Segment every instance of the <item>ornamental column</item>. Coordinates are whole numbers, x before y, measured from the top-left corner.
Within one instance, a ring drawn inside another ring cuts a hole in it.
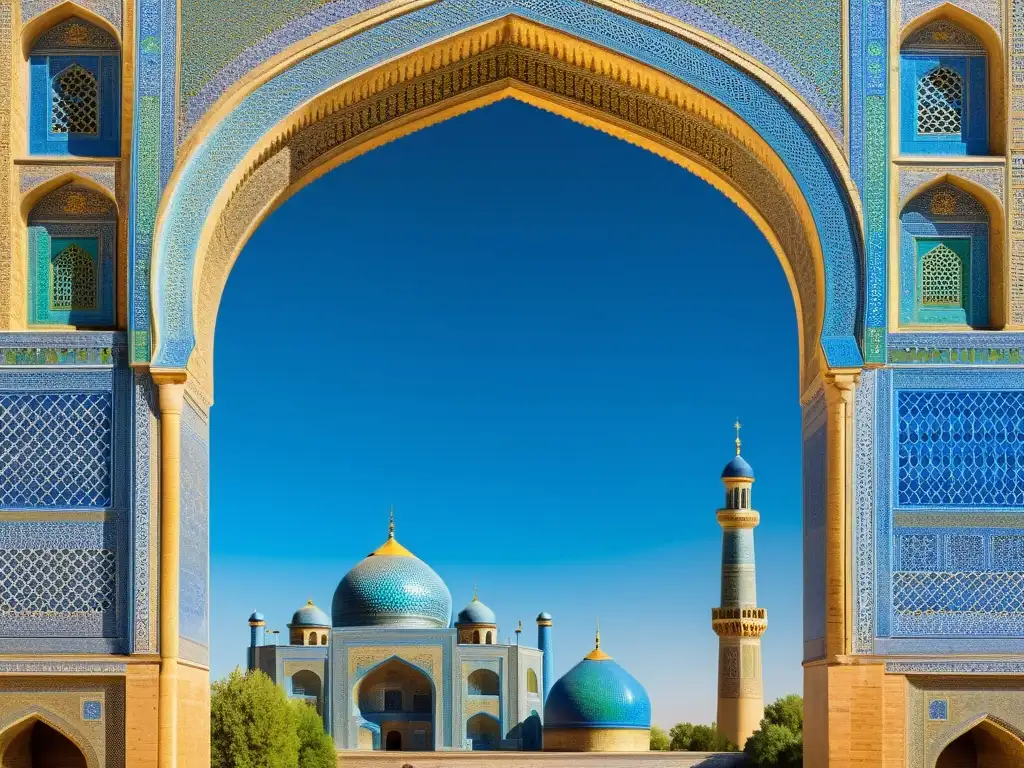
[[[712,626],[719,638],[719,682],[717,716],[717,728],[741,749],[752,733],[758,728],[764,709],[760,639],[767,627],[766,609],[757,608],[753,530],[759,522],[759,513],[751,508],[751,489],[754,478],[752,467],[740,455],[739,425],[737,421],[736,455],[721,472],[726,494],[726,506],[717,511],[717,519],[723,530],[720,607],[712,609]]]
[[[825,565],[826,657],[831,664],[852,651],[852,592],[850,588],[848,553],[852,524],[852,449],[854,392],[860,373],[834,372],[826,376],[824,390],[828,411],[826,517],[825,528]]]
[[[185,373],[154,371],[152,376],[159,389],[161,469],[160,486],[160,582],[159,599],[160,653],[158,751],[158,768],[177,768],[178,704],[179,610],[181,428],[181,420],[184,398]]]

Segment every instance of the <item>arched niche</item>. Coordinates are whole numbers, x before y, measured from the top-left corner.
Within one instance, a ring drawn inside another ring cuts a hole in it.
[[[21,206],[26,234],[25,272],[27,276],[24,289],[27,307],[26,326],[70,326],[81,329],[103,329],[116,327],[118,287],[122,271],[118,261],[118,212],[116,203],[102,186],[92,180],[72,174],[65,174],[31,190],[22,197]],[[70,258],[78,265],[67,276],[59,267]]]
[[[682,165],[724,192],[756,223],[779,256],[791,286],[799,320],[802,377],[806,386],[823,368],[857,368],[862,362],[859,343],[864,294],[859,215],[845,163],[833,155],[825,130],[809,115],[773,92],[735,61],[727,62],[678,38],[608,11],[567,1],[594,16],[592,29],[601,28],[601,45],[529,17],[530,11],[488,22],[390,59],[381,52],[400,38],[406,51],[418,34],[437,35],[439,17],[461,12],[443,2],[413,11],[357,35],[340,37],[228,103],[179,165],[161,203],[151,281],[155,339],[154,370],[185,371],[211,399],[213,332],[221,293],[238,251],[261,221],[296,190],[347,160],[412,131],[504,98],[515,98],[625,139]],[[359,63],[373,49],[373,62]]]
[[[941,746],[932,764],[934,768],[1007,768],[1011,766],[1024,765],[1024,743],[1019,732],[995,718],[986,716],[968,725]]]
[[[469,695],[476,695],[497,696],[500,692],[500,681],[498,675],[494,671],[487,669],[477,669],[469,674],[467,680],[467,691]]]
[[[0,764],[6,768],[50,768],[54,766],[61,768],[99,768],[99,763],[95,753],[83,737],[61,718],[47,713],[33,712],[8,725],[0,734]]]
[[[947,34],[956,34],[956,28],[961,29],[980,43],[987,58],[987,92],[986,96],[987,112],[988,144],[987,154],[991,156],[1004,155],[1006,146],[1006,103],[1003,43],[995,29],[982,19],[958,6],[946,2],[912,19],[904,26],[899,35],[900,52],[919,41],[923,30],[940,22],[946,22],[954,28]],[[902,87],[904,73],[901,72],[900,87]],[[938,50],[942,50],[940,41],[936,41]],[[901,125],[901,134],[906,128]]]
[[[1008,269],[1005,258],[1003,214],[1001,204],[990,191],[974,183],[951,174],[943,174],[917,187],[901,201],[900,219],[898,272],[895,276],[898,299],[894,303],[900,326],[929,327],[914,322],[911,309],[918,286],[915,264],[919,242],[947,237],[970,242],[977,280],[984,282],[974,287],[974,294],[985,296],[986,311],[972,323],[969,317],[964,325],[980,329],[999,329],[1005,325],[1011,308],[1007,293]]]

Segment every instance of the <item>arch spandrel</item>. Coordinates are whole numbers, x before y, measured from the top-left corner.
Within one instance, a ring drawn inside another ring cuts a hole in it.
[[[846,177],[795,111],[747,74],[686,41],[598,8],[564,0],[564,9],[584,14],[587,41],[531,18],[507,17],[450,37],[383,66],[363,66],[363,61],[382,59],[382,49],[407,48],[426,30],[437,35],[438,15],[465,13],[465,6],[445,8],[443,1],[329,46],[256,88],[210,130],[207,140],[194,147],[173,179],[173,187],[162,208],[153,281],[157,368],[188,368],[209,389],[209,360],[216,307],[230,265],[245,240],[266,214],[296,189],[337,163],[405,132],[499,98],[516,97],[609,132],[676,160],[721,189],[753,218],[780,255],[796,297],[802,333],[811,334],[802,347],[805,381],[817,370],[821,348],[830,367],[856,367],[862,362],[856,339],[862,298],[859,229]],[[400,96],[401,88],[422,77],[436,78],[442,98],[412,105]],[[657,62],[657,66],[608,50],[614,45]],[[607,89],[608,99],[594,101],[587,80]],[[583,90],[560,93],[566,75]],[[510,56],[516,59],[513,71],[494,72]],[[535,78],[538,68],[551,71],[553,78]]]

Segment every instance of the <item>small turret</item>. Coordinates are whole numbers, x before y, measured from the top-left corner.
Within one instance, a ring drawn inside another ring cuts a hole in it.
[[[538,647],[543,653],[542,671],[543,675],[543,700],[546,701],[551,688],[554,683],[554,670],[552,636],[552,615],[546,612],[541,612],[536,619],[538,630]]]
[[[255,653],[253,649],[265,645],[265,619],[263,615],[255,610],[250,616],[248,622],[250,629],[250,644],[248,654],[248,667],[251,672],[255,667]]]

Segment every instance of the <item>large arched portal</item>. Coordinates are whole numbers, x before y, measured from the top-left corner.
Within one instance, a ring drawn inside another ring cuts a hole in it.
[[[0,765],[4,768],[92,768],[80,748],[67,736],[43,720],[36,717],[32,717],[13,726],[0,736]]]
[[[815,660],[837,663],[852,647],[847,530],[852,502],[849,492],[853,390],[862,362],[863,273],[859,215],[841,153],[827,129],[787,88],[707,38],[680,27],[666,31],[595,6],[569,2],[558,10],[525,2],[514,10],[478,17],[476,7],[439,3],[387,20],[361,33],[355,27],[306,48],[216,107],[187,142],[162,202],[156,230],[151,292],[155,345],[151,372],[160,389],[161,433],[161,756],[166,765],[174,765],[181,696],[177,689],[196,690],[206,685],[204,552],[206,494],[191,481],[206,465],[206,411],[213,402],[213,334],[220,297],[237,254],[260,222],[295,191],[345,161],[404,134],[501,99],[514,98],[630,141],[690,170],[726,194],[754,221],[780,259],[792,290],[798,317],[802,398],[809,414],[806,431],[822,439],[805,471],[812,486],[813,524],[805,538],[811,550],[808,646]],[[807,668],[808,697],[818,717],[826,717],[830,668],[817,663]],[[814,731],[827,740],[827,726]]]
[[[421,751],[434,749],[434,687],[429,677],[421,670],[397,658],[393,658],[372,669],[355,684],[352,700],[357,703],[361,720],[379,727],[384,736],[383,748],[390,751],[413,750]]]
[[[1003,766],[1024,765],[1024,743],[1018,735],[993,719],[986,717],[952,740],[942,749],[935,763],[935,768],[999,768]]]

